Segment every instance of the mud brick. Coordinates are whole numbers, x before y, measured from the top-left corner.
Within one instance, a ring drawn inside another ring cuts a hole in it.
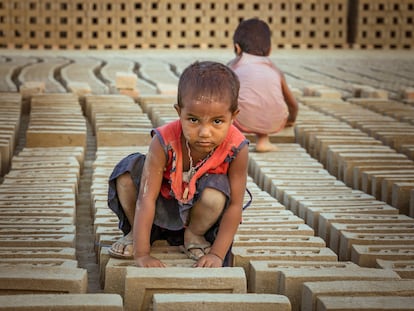
[[[315,135],[315,147],[309,151],[314,157],[318,159],[321,163],[326,164],[327,152],[330,148],[336,148],[339,146],[348,146],[346,147],[355,146],[380,145],[381,143],[380,141],[376,140],[372,137],[364,136],[358,138],[354,137],[350,137],[344,136],[342,137],[326,135]]]
[[[403,99],[412,100],[414,99],[414,88],[410,87],[406,87],[408,88],[402,88],[400,91],[401,96]]]
[[[302,260],[311,261],[337,261],[337,256],[331,249],[324,247],[299,247],[261,246],[253,246],[249,247],[232,247],[233,262],[233,266],[242,267],[246,272],[247,276],[249,273],[249,265],[251,260],[287,260],[298,261]]]
[[[42,267],[49,267],[70,268],[78,268],[78,260],[59,258],[0,258],[0,270],[9,267],[23,266]]]
[[[299,174],[285,179],[281,179],[280,176],[284,174],[290,174],[287,172],[268,176],[265,177],[263,185],[263,189],[267,191],[279,201],[287,205],[289,202],[289,197],[285,197],[285,193],[288,191],[299,191],[305,189],[309,192],[316,191],[319,189],[323,188],[325,192],[333,190],[340,190],[336,188],[343,185],[334,178],[336,177],[328,175],[324,176],[320,175],[303,175]],[[292,194],[291,192],[288,194]]]
[[[76,167],[54,167],[46,166],[44,167],[38,166],[22,165],[19,169],[13,168],[7,175],[8,178],[12,177],[15,178],[32,178],[36,177],[43,178],[61,178],[62,176],[67,177],[76,178],[79,184],[80,173],[80,169]]]
[[[339,297],[348,296],[356,297],[363,296],[394,296],[409,297],[414,295],[414,280],[382,280],[381,282],[368,280],[366,281],[348,281],[306,282],[303,284],[302,295],[302,311],[312,311],[316,310],[316,301],[318,296],[341,296]]]
[[[129,97],[135,100],[138,99],[139,95],[139,91],[136,89],[119,89],[118,92],[122,95],[128,96]]]
[[[0,247],[0,253],[2,258],[57,258],[72,259],[76,259],[75,252],[75,248],[47,247],[43,248],[35,247]]]
[[[80,97],[81,98],[92,93],[92,90],[89,84],[85,82],[81,82],[69,81],[67,85],[68,90],[72,93]]]
[[[345,297],[337,296],[321,296],[317,298],[316,307],[316,311],[334,311],[338,310],[345,311],[357,310],[364,306],[364,310],[374,310],[378,311],[385,310],[392,310],[396,311],[401,310],[411,310],[413,306],[414,302],[414,297],[385,296],[363,296],[359,297],[343,296]]]
[[[274,260],[264,261],[251,260],[250,264],[248,282],[248,291],[256,293],[277,293],[279,289],[280,268],[286,268],[288,267],[300,269],[305,269],[309,267],[322,269],[329,268],[344,268],[357,267],[359,266],[351,262],[323,261],[278,261]]]
[[[351,260],[357,264],[364,267],[376,267],[376,259],[391,260],[414,260],[414,245],[357,245],[356,244],[352,246],[351,255]]]
[[[411,214],[410,212],[410,208],[411,192],[414,188],[414,182],[398,182],[394,184],[393,183],[392,194],[392,200],[391,204],[397,208],[400,212],[407,215]]]
[[[269,311],[273,310],[290,311],[291,309],[289,300],[284,295],[268,294],[239,294],[205,293],[165,294],[159,293],[161,294],[154,294],[153,303],[153,309],[159,311],[177,311],[199,309],[210,310],[243,311],[256,310]]]
[[[385,152],[378,153],[372,152],[374,153],[355,153],[341,154],[338,160],[338,164],[337,168],[332,171],[328,169],[329,172],[333,174],[340,179],[343,179],[346,174],[347,180],[346,185],[348,181],[348,183],[352,183],[353,177],[352,175],[353,171],[353,167],[356,165],[357,161],[370,159],[368,160],[372,163],[378,163],[378,161],[385,160],[391,162],[398,160],[405,160],[406,156],[401,154],[395,153],[391,151],[387,153]]]
[[[318,237],[311,236],[279,235],[281,236],[273,235],[266,235],[250,234],[244,235],[236,234],[233,242],[233,246],[237,247],[242,246],[246,247],[251,246],[293,246],[316,247],[325,247],[326,245],[322,239]]]
[[[136,267],[135,261],[133,259],[127,260],[110,258],[105,267],[105,271],[104,275],[105,279],[104,284],[104,291],[107,293],[116,293],[124,296],[125,287],[125,283],[126,273],[127,267]],[[171,256],[163,256],[159,254],[153,253],[152,254],[162,261],[168,267],[185,267],[190,268],[194,265],[194,261],[190,259],[184,254],[177,252],[177,256],[179,254],[181,255],[176,258],[171,258]]]
[[[8,246],[23,247],[75,247],[75,234],[43,234],[21,235],[17,235],[9,234],[7,235],[0,235],[0,247],[10,247]]]
[[[76,203],[77,202],[65,200],[59,201],[61,200],[37,200],[34,202],[30,198],[23,200],[14,199],[17,197],[15,196],[0,196],[0,208],[5,209],[23,208],[26,209],[42,209],[40,208],[47,209],[49,208],[54,209],[70,209],[75,211]]]
[[[317,167],[304,167],[300,166],[293,169],[286,167],[278,167],[272,166],[274,167],[263,167],[257,170],[256,174],[253,178],[256,182],[260,188],[265,189],[268,184],[270,180],[280,178],[280,176],[284,176],[282,181],[294,181],[298,179],[298,177],[304,177],[302,178],[311,177],[317,174],[317,177],[324,176],[330,176],[325,169]],[[286,172],[289,172],[289,175],[281,175]]]
[[[251,225],[246,225],[242,223],[238,226],[237,234],[244,235],[258,234],[273,235],[293,235],[310,236],[314,236],[314,230],[307,225],[303,224],[281,224],[257,225],[249,224]]]
[[[354,151],[352,152],[344,152],[333,154],[328,153],[327,160],[327,170],[332,174],[337,177],[342,179],[346,175],[350,182],[351,180],[353,167],[358,165],[358,163],[372,164],[383,163],[391,163],[398,160],[407,160],[406,156],[396,153],[390,149],[388,151],[368,152],[364,152],[359,153]]]
[[[188,257],[181,250],[178,246],[161,245],[155,245],[160,241],[155,241],[151,249],[151,255],[161,260],[168,265],[173,266],[187,266],[188,262]],[[99,263],[100,265],[100,274],[103,282],[106,278],[106,266],[111,262],[113,263],[112,267],[116,269],[122,269],[126,268],[125,263],[129,260],[123,261],[125,260],[115,259],[110,257],[108,251],[109,248],[112,243],[119,239],[118,235],[110,244],[109,242],[107,247],[102,247],[100,251]],[[114,282],[115,286],[112,286],[112,288],[124,288],[124,284],[121,286],[115,285],[118,283]],[[122,271],[120,276],[125,275]],[[122,266],[117,267],[118,263]],[[131,263],[131,260],[128,261]]]
[[[266,200],[256,199],[256,195],[253,195],[254,199],[252,201],[250,206],[243,211],[243,213],[246,213],[250,211],[254,212],[257,211],[271,211],[286,210],[286,207],[280,203],[274,198],[273,197]]]
[[[359,174],[359,170],[367,166],[377,166],[384,169],[390,166],[394,166],[395,168],[399,168],[410,163],[410,161],[406,159],[402,159],[391,161],[385,161],[373,159],[366,159],[368,160],[355,161],[351,161],[344,163],[343,168],[343,174],[342,178],[348,186],[352,186],[356,179],[360,180],[361,176],[355,174]]]
[[[330,227],[330,242],[329,247],[339,254],[340,244],[342,240],[341,236],[342,232],[361,233],[362,235],[366,233],[378,233],[380,236],[392,234],[406,234],[414,233],[414,222],[410,223],[385,223],[385,222],[378,224],[367,222],[366,223],[352,224],[332,223]]]
[[[373,224],[388,223],[414,223],[414,219],[405,215],[399,215],[367,214],[336,213],[320,213],[318,223],[318,235],[326,241],[327,245],[329,245],[330,237],[330,228],[331,224],[338,223],[354,224],[367,223]]]
[[[30,309],[35,311],[48,310],[74,310],[95,311],[99,310],[104,311],[123,311],[123,306],[122,297],[115,294],[99,294],[101,293],[91,294],[86,293],[78,294],[34,294],[0,295],[0,310],[9,310],[22,311]]]
[[[302,219],[295,215],[289,215],[283,216],[279,215],[269,216],[251,216],[243,214],[243,224],[248,225],[253,224],[251,225],[260,224],[266,225],[271,224],[277,225],[278,224],[300,224],[304,223],[303,219]]]
[[[376,260],[377,264],[377,267],[380,268],[385,269],[389,269],[395,271],[401,278],[406,279],[414,279],[414,260],[388,260],[378,259]]]
[[[43,94],[45,90],[46,86],[44,82],[30,81],[25,81],[20,87],[19,89],[20,93],[24,98],[31,97],[34,95]]]
[[[414,189],[413,189],[411,190],[410,191],[410,198],[409,215],[410,217],[414,217]]]
[[[0,269],[0,292],[3,294],[14,294],[19,292],[24,293],[36,293],[40,294],[45,293],[86,293],[87,289],[87,272],[85,269],[77,268],[73,269],[53,267],[31,267],[18,266],[14,267],[10,267],[7,269]]]
[[[335,187],[335,189],[329,189],[325,191],[324,189],[320,189],[319,192],[315,190],[299,189],[292,190],[288,190],[284,191],[283,198],[283,204],[293,212],[298,215],[302,218],[299,214],[299,208],[298,206],[300,202],[311,201],[329,201],[344,200],[348,200],[352,197],[358,200],[363,197],[370,198],[365,194],[361,194],[356,191],[346,187]]]
[[[386,90],[371,88],[365,88],[361,90],[361,98],[373,98],[388,99],[389,97],[389,95],[387,91]]]
[[[379,203],[367,201],[368,202],[355,202],[355,204],[351,201],[348,202],[344,201],[344,206],[334,204],[323,206],[318,206],[308,207],[307,209],[305,222],[313,228],[317,233],[319,229],[318,219],[319,221],[319,214],[323,212],[338,212],[342,213],[365,214],[384,214],[391,215],[398,214],[398,210],[391,206],[386,204],[379,201]]]
[[[309,191],[317,191],[323,189],[326,191],[335,191],[340,190],[345,186],[344,183],[333,178],[332,179],[328,178],[320,180],[310,179],[298,179],[294,181],[292,180],[278,180],[276,178],[271,180],[267,188],[264,187],[269,193],[279,201],[283,202],[284,196],[285,191],[293,191],[301,189],[305,189]]]
[[[0,208],[0,218],[7,217],[23,216],[36,217],[49,217],[47,216],[56,217],[70,217],[73,219],[73,223],[75,223],[76,212],[74,209],[66,208],[49,208],[51,207],[45,208],[20,208]]]
[[[355,186],[360,183],[360,179],[362,178],[362,172],[366,171],[377,170],[388,170],[386,169],[396,170],[413,169],[414,162],[408,159],[404,159],[392,161],[383,160],[367,159],[368,160],[355,161],[352,164],[352,176],[353,180],[354,188],[358,188]],[[344,178],[350,179],[350,176],[344,176]],[[345,170],[344,174],[348,174],[348,170]],[[344,165],[347,167],[347,164]]]
[[[116,72],[115,83],[116,88],[119,89],[127,89],[131,90],[136,89],[137,85],[138,78],[136,74],[128,72]]]
[[[404,177],[408,174],[414,174],[414,166],[409,167],[405,167],[401,169],[397,167],[395,169],[387,170],[379,170],[363,171],[360,177],[361,183],[360,189],[365,192],[373,195],[377,198],[380,198],[380,193],[375,193],[371,190],[373,189],[372,182],[375,181],[378,186],[383,178],[395,176],[395,177],[402,176]],[[381,188],[379,187],[376,189],[381,190]],[[355,184],[355,177],[354,179],[354,186]]]
[[[290,191],[285,195],[290,195],[289,202],[289,208],[297,215],[302,218],[306,219],[307,208],[313,206],[320,206],[339,205],[353,202],[358,203],[362,203],[365,201],[373,201],[375,198],[362,192],[358,190],[353,190],[347,187],[336,187],[335,191],[331,190],[309,191],[311,192],[295,190],[297,191]]]
[[[29,147],[50,147],[73,146],[86,146],[86,130],[83,130],[83,128],[79,128],[79,130],[73,130],[58,131],[43,129],[38,129],[29,128],[26,133],[26,145]]]
[[[280,268],[280,282],[279,289],[277,293],[288,297],[292,306],[292,311],[298,311],[301,307],[303,283],[307,282],[331,281],[344,280],[373,280],[380,281],[401,279],[396,272],[388,270],[356,267],[344,268],[331,267],[322,269],[309,267],[305,267],[304,269],[290,268]]]
[[[69,225],[73,224],[73,219],[70,217],[33,217],[19,216],[15,216],[17,217],[12,217],[0,218],[0,224],[3,225],[9,225],[13,224],[18,225],[41,225],[52,224]]]
[[[147,310],[151,303],[153,295],[159,293],[193,293],[197,292],[204,293],[238,293],[236,294],[246,293],[246,278],[243,269],[237,267],[233,267],[217,269],[213,275],[210,269],[196,268],[166,268],[162,269],[156,268],[147,268],[127,267],[125,285],[124,306],[126,311],[135,310]]]
[[[71,194],[76,195],[72,185],[69,186],[65,185],[60,185],[56,182],[57,183],[42,186],[40,183],[37,185],[31,185],[21,186],[17,185],[13,186],[3,185],[0,188],[0,193],[17,195],[20,194],[25,194],[29,195],[34,194],[42,194],[46,193],[51,194]]]
[[[120,128],[101,127],[97,132],[97,147],[108,146],[138,146],[142,145],[144,146],[148,146],[151,140],[151,137],[149,133],[149,129],[147,128],[126,129]]]
[[[61,192],[67,192],[72,193],[76,195],[78,194],[78,186],[76,178],[70,178],[58,180],[56,179],[43,179],[39,178],[38,180],[34,179],[14,179],[6,178],[2,185],[2,190],[8,191],[14,189],[9,193],[14,193],[23,192],[25,189],[28,193],[33,192],[42,193],[44,189],[57,192],[58,189]]]
[[[41,162],[22,161],[18,161],[19,157],[16,157],[15,161],[12,161],[12,169],[17,170],[29,170],[29,169],[33,170],[38,169],[46,170],[67,169],[65,170],[71,169],[75,169],[80,170],[80,165],[78,161],[77,161],[75,157],[68,157],[64,160],[54,160],[48,161],[45,159]]]
[[[380,233],[382,234],[374,233],[355,233],[344,231],[342,231],[340,236],[339,249],[339,260],[351,260],[351,248],[354,244],[361,245],[367,244],[370,245],[414,245],[414,233],[393,233],[388,234]]]
[[[378,179],[378,181],[376,177],[373,178],[373,185],[372,189],[376,192],[375,193],[380,195],[380,199],[388,204],[392,204],[393,193],[398,194],[392,190],[394,190],[394,186],[400,184],[407,184],[409,190],[414,183],[414,178],[410,176],[400,175],[402,176],[390,176]],[[400,198],[407,200],[407,194],[404,193],[407,187],[403,187],[402,192],[402,197]],[[403,206],[405,204],[400,204]],[[405,198],[404,195],[405,194]]]

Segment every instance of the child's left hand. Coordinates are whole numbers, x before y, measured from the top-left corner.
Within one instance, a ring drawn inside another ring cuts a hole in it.
[[[194,264],[194,267],[216,268],[219,268],[223,266],[223,260],[219,257],[217,255],[211,254],[207,254],[203,256]]]

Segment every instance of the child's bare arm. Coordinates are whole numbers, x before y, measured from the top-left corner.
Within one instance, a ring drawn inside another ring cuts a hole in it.
[[[210,252],[218,256],[223,259],[231,245],[241,220],[242,210],[246,186],[248,158],[248,145],[245,145],[240,151],[236,158],[231,162],[228,174],[230,184],[231,196],[228,208],[224,211],[217,236],[211,248]]]
[[[281,80],[281,84],[283,95],[289,111],[289,115],[287,123],[287,125],[292,125],[296,120],[297,115],[298,111],[298,105],[296,100],[289,88],[287,84],[286,80],[283,74],[282,73]]]
[[[138,266],[149,267],[159,267],[164,266],[159,260],[150,256],[150,236],[155,214],[155,203],[160,191],[164,167],[165,167],[166,159],[163,149],[157,137],[153,137],[145,162],[141,179],[140,189],[136,207],[133,230],[134,252],[134,257],[138,265]]]

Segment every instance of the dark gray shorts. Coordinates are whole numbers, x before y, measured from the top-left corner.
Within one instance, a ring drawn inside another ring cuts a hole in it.
[[[205,174],[196,182],[196,192],[193,200],[187,204],[181,204],[175,199],[167,199],[159,195],[156,204],[156,212],[154,222],[154,226],[160,227],[162,232],[169,231],[182,231],[186,215],[193,205],[198,199],[205,188],[213,188],[222,192],[227,198],[228,203],[230,195],[230,188],[227,175],[223,174]],[[109,179],[108,202],[108,207],[119,217],[119,227],[126,235],[131,229],[131,225],[128,220],[119,201],[116,189],[116,178],[125,173],[129,173],[134,182],[138,194],[142,171],[145,159],[145,154],[135,153],[129,155],[121,160],[115,167]],[[218,222],[214,227],[217,232]],[[157,239],[154,236],[154,241]]]

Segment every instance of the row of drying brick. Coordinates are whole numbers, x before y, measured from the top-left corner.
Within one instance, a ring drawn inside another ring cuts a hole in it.
[[[236,235],[232,251],[234,268],[243,268],[244,273],[239,274],[243,282],[247,282],[248,292],[259,294],[275,294],[288,297],[293,310],[299,310],[302,298],[301,290],[303,281],[339,280],[371,280],[400,279],[397,273],[390,270],[363,268],[351,263],[341,263],[337,261],[337,256],[327,248],[322,240],[314,236],[313,230],[268,194],[260,189],[250,180],[248,186],[254,197],[253,204],[243,213],[243,221]],[[169,292],[196,291],[208,292],[222,290],[223,286],[229,286],[227,279],[229,271],[238,274],[239,270],[216,270],[213,275],[214,279],[220,279],[220,285],[214,282],[193,280],[203,275],[197,270],[190,268],[193,263],[176,247],[171,247],[160,244],[152,248],[152,254],[168,264],[170,268],[143,271],[133,267],[133,261],[109,258],[106,247],[101,247],[100,256],[101,272],[104,273],[104,284],[105,292],[119,294],[124,298],[126,310],[135,304],[140,305],[145,310],[149,300],[149,292],[154,293],[163,291],[167,288]],[[107,170],[111,170],[120,153],[127,153],[133,149],[108,148],[98,150],[97,163],[95,160],[95,189],[94,202],[105,198],[105,182],[99,174],[107,163]],[[103,224],[102,218],[96,227],[105,226],[106,234],[114,237],[100,243],[110,243],[119,238],[120,234],[116,227],[117,221],[113,214],[104,212],[107,216],[113,218]],[[96,212],[107,208],[103,199],[101,208],[96,207]],[[235,295],[231,300],[235,303],[239,296]],[[351,290],[353,282],[347,285]],[[376,291],[377,299],[381,295]],[[309,272],[306,276],[303,269]],[[195,281],[198,289],[193,286]],[[284,274],[284,280],[280,281]]]
[[[22,106],[21,97],[18,93],[3,93],[0,98],[0,176],[4,176],[9,171],[12,157],[18,142],[19,132],[20,127]]]
[[[0,263],[0,310],[20,310],[29,307],[34,310],[43,310],[47,308],[61,308],[72,309],[80,306],[86,310],[101,310],[103,306],[109,310],[123,310],[123,303],[120,295],[97,295],[87,294],[88,280],[87,270],[79,267],[76,251],[76,223],[77,201],[79,193],[79,185],[85,159],[84,141],[78,137],[86,136],[86,128],[79,131],[66,129],[72,127],[73,123],[82,124],[82,113],[73,97],[60,94],[35,95],[29,104],[31,105],[30,125],[26,134],[27,144],[20,152],[11,158],[10,169],[0,186],[0,220],[1,224],[0,245],[1,258]],[[48,135],[41,134],[42,130]]]
[[[137,99],[140,94],[176,94],[178,79],[172,72],[168,65],[157,61],[134,59],[103,58],[98,60],[94,58],[76,58],[71,59],[50,57],[43,57],[42,61],[36,62],[27,57],[11,56],[9,61],[0,63],[0,92],[19,92],[25,100],[24,105],[34,95],[47,93],[60,94],[69,92],[79,96],[81,100],[87,95],[98,95],[121,94]]]
[[[332,175],[345,182],[345,184],[356,189],[360,189],[369,194],[373,194],[377,199],[388,203],[399,209],[401,213],[412,216],[410,208],[414,203],[411,199],[414,187],[413,180],[413,161],[400,151],[401,147],[411,144],[414,128],[411,124],[385,116],[351,103],[338,100],[326,100],[319,98],[303,98],[302,101],[306,106],[321,112],[318,118],[319,123],[315,126],[314,121],[309,118],[296,128],[296,133],[298,140],[310,154],[318,159]],[[373,176],[377,179],[372,183]],[[343,121],[338,125],[337,120]],[[372,98],[367,102],[373,102]],[[365,100],[354,100],[360,102]],[[370,176],[366,175],[371,172]]]
[[[307,154],[305,150],[294,145],[281,148],[278,153],[278,159],[269,158],[269,155],[251,154],[251,163],[249,170],[260,186],[270,193],[294,213],[300,217],[317,232],[319,232],[319,221],[321,213],[341,213],[373,215],[397,215],[399,211],[384,202],[376,200],[373,196],[353,190],[334,178]],[[400,231],[397,226],[387,237],[386,226],[378,226],[377,231],[385,234],[380,236],[375,234],[357,235],[349,233],[345,230],[338,234],[329,236],[328,245],[339,245],[335,250],[338,254],[340,260],[351,260],[360,265],[374,267],[377,254],[374,252],[370,253],[368,246],[383,245],[391,245],[395,248],[400,244],[402,250],[411,246],[409,232],[413,230],[412,223],[406,227],[400,226]],[[356,250],[356,245],[364,246]],[[412,259],[408,253],[406,259]],[[373,226],[368,218],[367,223]],[[389,255],[388,259],[396,259]],[[334,235],[336,240],[331,239]]]
[[[256,243],[261,240],[264,241],[263,244],[268,243],[274,243],[276,244],[281,242],[276,240],[278,239],[273,239],[273,242],[271,238],[261,237],[261,239],[256,238],[258,237],[253,237],[253,239],[250,239],[250,237],[246,237],[244,241],[248,241],[245,243],[249,243],[249,238],[250,240],[250,242]],[[247,231],[248,232],[251,234],[253,232],[257,233],[259,229],[260,232],[260,227],[263,227],[263,224],[260,224],[260,226],[256,226],[253,230]],[[111,271],[111,266],[113,265],[110,260],[109,263],[109,271]],[[106,275],[106,278],[109,278],[108,282],[110,282],[111,279],[110,276]],[[118,276],[120,275],[119,271],[118,273],[111,273]],[[267,231],[267,233],[271,232],[273,230],[270,228],[267,229],[271,231]],[[266,231],[262,231],[262,233],[266,233]],[[110,165],[110,170],[112,167],[112,165]],[[263,247],[258,247],[261,249],[263,249]],[[120,265],[125,267],[125,263],[123,266],[122,264]],[[283,228],[286,230],[288,227]],[[295,240],[297,241],[301,240],[299,239]],[[265,219],[268,221],[269,221],[269,219]],[[295,232],[300,232],[300,230]],[[109,287],[107,288],[110,288],[110,285],[108,285]],[[272,221],[270,218],[270,222]],[[118,285],[118,289],[119,289],[119,285]],[[113,286],[116,288],[117,286]],[[262,221],[264,221],[263,218]],[[244,240],[242,239],[241,239],[242,241]],[[182,260],[184,259],[182,258],[181,258]],[[275,232],[274,230],[273,233]],[[287,243],[289,242],[284,242]],[[253,252],[254,254],[254,249]]]
[[[1,231],[0,247],[2,256],[0,266],[1,276],[0,280],[2,294],[13,293],[26,293],[31,292],[85,293],[87,289],[87,271],[78,267],[75,248],[76,238],[76,203],[81,167],[84,157],[84,147],[33,148],[25,147],[19,154],[13,157],[10,172],[4,176],[4,182],[0,185]]]

